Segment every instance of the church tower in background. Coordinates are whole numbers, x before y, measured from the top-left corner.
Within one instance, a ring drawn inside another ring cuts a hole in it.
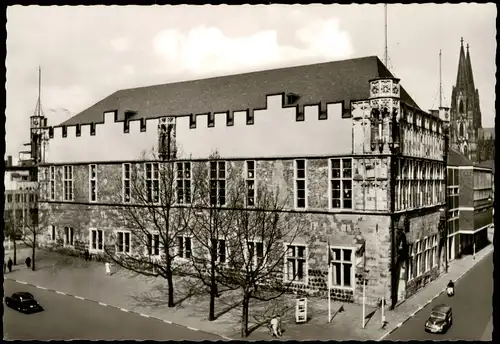
[[[479,95],[478,90],[475,88],[468,43],[467,50],[465,54],[462,37],[461,43],[456,84],[452,89],[451,106],[451,125],[450,129],[451,141],[451,146],[462,153],[467,157],[474,162],[478,162],[478,155],[477,148],[480,128],[482,128]]]

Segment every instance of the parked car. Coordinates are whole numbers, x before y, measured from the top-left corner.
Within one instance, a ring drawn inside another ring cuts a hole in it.
[[[23,313],[32,313],[39,312],[43,311],[43,307],[37,302],[32,294],[28,292],[16,292],[9,296],[5,297],[5,302],[6,306],[19,311]]]
[[[434,307],[431,312],[429,317],[425,324],[425,329],[427,332],[438,333],[444,333],[451,327],[453,319],[452,318],[452,308],[444,304],[441,304]]]

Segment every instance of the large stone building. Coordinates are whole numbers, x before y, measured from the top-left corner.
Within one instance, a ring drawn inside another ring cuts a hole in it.
[[[309,224],[309,238],[299,238],[291,244],[296,248],[284,268],[299,271],[295,285],[304,292],[325,293],[330,282],[334,299],[360,303],[362,296],[362,279],[366,277],[368,302],[375,305],[384,296],[396,304],[439,275],[443,268],[442,235],[439,230],[440,210],[445,205],[445,185],[443,125],[449,118],[446,108],[441,108],[437,116],[423,111],[376,56],[356,59],[286,68],[117,91],[59,126],[42,128],[42,118],[33,123],[33,131],[44,133],[37,139],[46,143],[33,145],[42,149],[39,177],[47,186],[42,203],[53,215],[45,238],[48,244],[101,251],[104,245],[116,246],[109,234],[117,230],[109,218],[110,205],[129,203],[127,187],[130,165],[136,165],[147,171],[155,167],[140,160],[142,152],[153,149],[174,163],[207,164],[212,151],[218,150],[220,169],[252,168],[253,172],[247,176],[257,183],[280,185],[290,198],[286,211],[300,212]],[[118,178],[124,187],[118,192],[109,186]],[[334,272],[331,282],[327,278],[328,264],[332,264]],[[332,259],[329,263],[328,242],[332,250]]]

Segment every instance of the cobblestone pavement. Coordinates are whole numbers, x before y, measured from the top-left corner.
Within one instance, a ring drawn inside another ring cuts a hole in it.
[[[237,291],[224,293],[216,301],[216,320],[212,322],[207,321],[209,300],[206,294],[200,292],[200,287],[194,288],[183,280],[175,279],[175,307],[167,308],[167,289],[166,282],[160,278],[150,278],[134,275],[118,269],[110,276],[106,276],[103,263],[86,262],[79,258],[62,256],[56,253],[37,250],[37,271],[32,271],[24,265],[16,265],[12,273],[7,273],[5,278],[16,280],[122,308],[188,327],[230,338],[240,338],[240,328],[241,310]],[[328,312],[328,303],[326,299],[308,298],[308,322],[304,324],[294,324],[295,300],[293,295],[288,295],[270,304],[251,304],[249,328],[255,328],[248,337],[249,340],[271,339],[266,325],[259,326],[258,322],[265,320],[263,306],[267,309],[274,307],[288,310],[283,317],[284,334],[282,339],[308,340],[376,340],[395,329],[441,292],[450,279],[456,280],[493,249],[491,245],[477,253],[475,259],[468,256],[450,263],[449,272],[442,275],[393,310],[386,310],[387,327],[381,329],[381,313],[379,308],[367,307],[366,313],[369,317],[365,320],[366,326],[362,328],[362,306],[356,304],[332,302],[333,321],[327,324]],[[22,262],[28,253],[26,248],[17,252]],[[6,258],[11,253],[6,250]]]

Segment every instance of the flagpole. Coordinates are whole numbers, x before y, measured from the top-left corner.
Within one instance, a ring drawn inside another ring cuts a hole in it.
[[[331,266],[331,251],[330,246],[328,241],[328,279],[327,283],[328,295],[328,323],[332,322],[331,321],[331,291],[330,293],[331,287],[331,280],[332,278],[331,273],[332,275]]]

